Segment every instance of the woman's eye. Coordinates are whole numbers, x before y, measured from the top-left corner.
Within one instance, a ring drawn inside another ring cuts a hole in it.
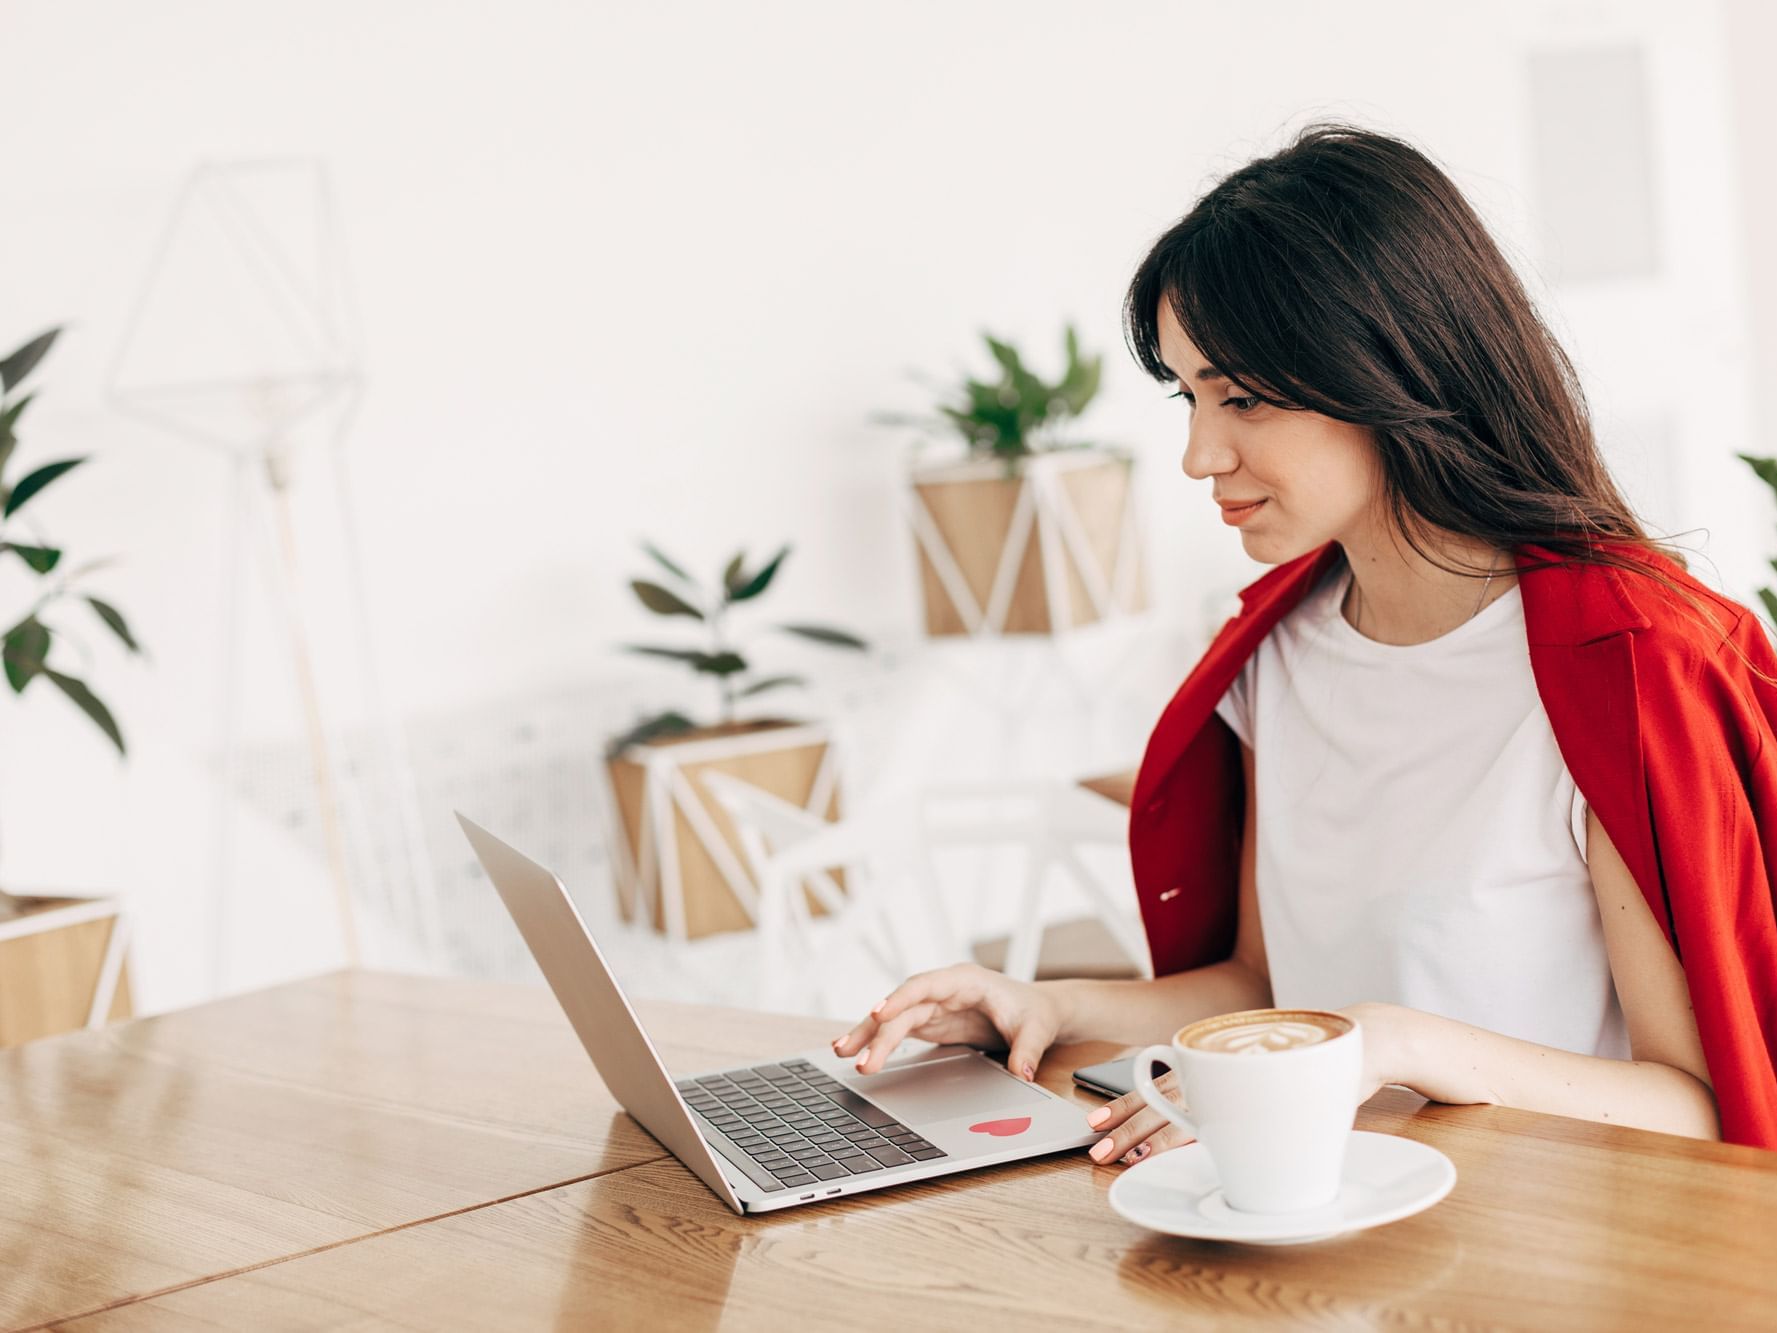
[[[1187,406],[1195,408],[1195,400],[1194,396],[1181,390],[1167,396],[1170,398],[1180,398],[1185,400]]]
[[[1223,405],[1232,407],[1239,413],[1246,413],[1251,411],[1259,405],[1261,400],[1255,396],[1242,396],[1225,399]]]

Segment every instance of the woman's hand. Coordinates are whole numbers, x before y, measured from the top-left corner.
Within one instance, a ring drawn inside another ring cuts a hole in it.
[[[1008,1069],[1031,1082],[1044,1051],[1055,1041],[1067,1016],[1055,993],[1036,984],[1016,981],[974,964],[962,964],[917,974],[898,986],[855,1027],[832,1043],[836,1055],[856,1057],[856,1069],[863,1074],[877,1073],[905,1038],[992,1048],[1003,1044],[1009,1048]]]
[[[1101,1163],[1116,1161],[1129,1165],[1165,1150],[1196,1141],[1148,1105],[1139,1089],[1120,1096],[1087,1116],[1089,1126],[1107,1132],[1107,1136],[1091,1147],[1089,1156]],[[1155,1086],[1171,1100],[1182,1104],[1175,1073],[1170,1070],[1155,1080]]]

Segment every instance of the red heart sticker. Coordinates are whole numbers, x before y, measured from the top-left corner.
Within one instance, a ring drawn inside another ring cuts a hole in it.
[[[996,1120],[978,1123],[969,1127],[970,1132],[987,1134],[997,1137],[1015,1136],[1028,1130],[1032,1123],[1031,1116],[1017,1118]]]

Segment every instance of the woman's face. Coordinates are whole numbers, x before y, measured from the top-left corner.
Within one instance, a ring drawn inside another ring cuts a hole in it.
[[[1164,299],[1159,308],[1160,350],[1190,408],[1190,426],[1182,468],[1190,478],[1213,481],[1212,493],[1225,521],[1239,528],[1247,554],[1264,564],[1282,564],[1336,539],[1347,547],[1368,542],[1384,524],[1380,465],[1371,430],[1305,410],[1284,410],[1246,396],[1203,358]]]

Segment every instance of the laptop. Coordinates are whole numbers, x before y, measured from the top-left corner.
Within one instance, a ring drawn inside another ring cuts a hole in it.
[[[1102,1135],[1088,1128],[1079,1105],[1020,1079],[971,1047],[938,1046],[895,1057],[875,1075],[863,1076],[829,1050],[807,1051],[749,1065],[675,1078],[670,1075],[558,877],[459,813],[458,821],[606,1086],[629,1114],[737,1213],[767,1212],[1090,1145]]]

